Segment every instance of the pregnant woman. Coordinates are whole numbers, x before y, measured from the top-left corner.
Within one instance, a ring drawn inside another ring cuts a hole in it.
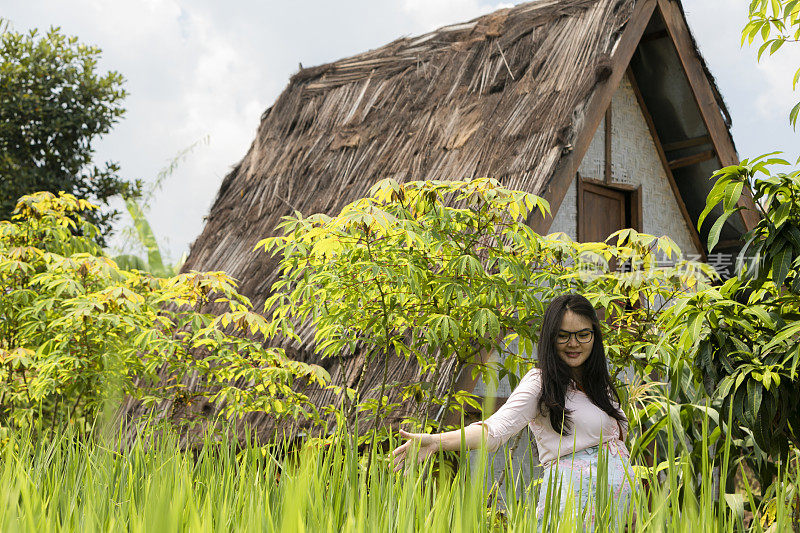
[[[593,529],[595,518],[595,495],[597,490],[599,454],[607,457],[607,475],[601,480],[617,509],[618,517],[624,517],[630,500],[633,474],[624,440],[627,429],[627,420],[619,407],[619,398],[611,383],[598,317],[590,302],[582,295],[569,294],[556,297],[545,310],[538,348],[538,365],[526,374],[503,406],[489,418],[458,430],[435,434],[399,432],[409,440],[395,449],[392,454],[396,470],[400,470],[412,450],[417,450],[420,462],[438,450],[453,451],[461,449],[462,435],[467,449],[473,450],[485,446],[492,452],[527,425],[533,432],[544,471],[539,497],[538,514],[541,523],[546,501],[550,500],[550,507],[559,506],[562,512],[572,499],[571,506],[589,529]]]

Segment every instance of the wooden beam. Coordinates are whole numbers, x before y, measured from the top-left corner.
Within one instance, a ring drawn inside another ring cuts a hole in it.
[[[669,32],[665,29],[654,31],[653,32],[643,35],[641,42],[644,43],[652,41],[669,37]]]
[[[720,240],[715,247],[715,250],[730,248],[741,248],[745,243],[741,240],[734,239],[732,240]]]
[[[668,161],[669,167],[674,170],[675,169],[693,165],[702,162],[707,161],[716,157],[714,150],[707,150],[696,154],[674,159]]]
[[[604,139],[605,149],[604,161],[605,165],[604,174],[604,180],[606,184],[611,183],[612,179],[612,105],[610,104],[606,110]]]
[[[661,161],[664,170],[669,184],[688,229],[693,242],[700,252],[703,262],[707,259],[706,251],[701,239],[698,231],[687,209],[676,183],[662,146],[651,115],[642,96],[641,92],[631,69],[629,67],[628,74],[631,85],[638,102],[654,143],[658,156]]]
[[[581,178],[582,183],[587,183],[593,185],[597,185],[612,189],[621,191],[630,192],[637,190],[638,186],[634,186],[629,184],[621,183],[607,183],[603,180],[601,180],[590,178]]]
[[[643,208],[642,201],[643,193],[642,195],[643,188],[641,184],[633,191],[631,198],[632,206],[631,204],[632,225],[634,229],[640,233],[644,231]]]
[[[720,108],[712,88],[698,57],[686,21],[676,0],[658,0],[658,6],[685,72],[702,117],[723,167],[740,163],[733,142],[723,119]],[[745,227],[750,230],[758,223],[759,217],[752,199],[749,194],[743,194],[738,204],[747,207],[740,211]]]
[[[561,159],[541,194],[550,203],[552,215],[545,218],[536,215],[529,217],[528,223],[537,233],[544,234],[548,231],[556,214],[598,127],[624,75],[643,33],[649,22],[657,4],[657,0],[641,0],[636,2],[634,9],[614,50],[611,59],[612,73],[601,86],[596,88],[586,108],[583,126],[576,136],[572,151]]]
[[[583,242],[584,229],[583,228],[583,185],[584,179],[577,171],[575,175],[576,179],[576,242]]]
[[[683,140],[663,144],[664,151],[667,152],[699,146],[711,143],[711,137],[708,135],[701,136]]]

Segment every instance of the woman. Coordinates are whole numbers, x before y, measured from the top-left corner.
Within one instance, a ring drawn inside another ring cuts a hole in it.
[[[572,508],[580,512],[585,524],[592,528],[595,516],[594,501],[597,484],[598,452],[602,449],[607,457],[607,474],[608,492],[622,517],[626,511],[631,493],[632,471],[624,441],[627,429],[627,420],[619,407],[619,399],[612,385],[608,369],[599,321],[593,307],[585,297],[575,294],[567,294],[555,298],[545,311],[538,348],[538,366],[527,373],[502,407],[487,419],[458,430],[438,434],[400,433],[409,440],[394,450],[392,454],[396,470],[401,469],[411,449],[419,447],[418,456],[420,461],[439,450],[460,450],[463,437],[467,449],[477,449],[484,445],[492,452],[527,425],[533,431],[544,473],[539,499],[538,514],[540,521],[548,498],[563,510],[569,498],[573,499]]]

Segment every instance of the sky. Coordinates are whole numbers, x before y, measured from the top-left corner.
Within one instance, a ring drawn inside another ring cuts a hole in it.
[[[475,0],[239,0],[37,0],[0,0],[0,11],[17,32],[53,26],[103,50],[99,71],[117,70],[126,78],[126,115],[112,131],[96,143],[96,161],[117,161],[123,177],[151,181],[185,148],[196,145],[166,180],[148,207],[148,218],[169,260],[176,261],[200,233],[222,179],[248,150],[263,112],[273,103],[300,65],[310,67],[373,49],[400,37],[416,35],[518,3]],[[732,115],[732,132],[741,159],[781,149],[792,161],[800,155],[798,134],[788,125],[788,112],[800,96],[792,91],[792,77],[800,61],[800,45],[783,47],[775,56],[756,62],[756,49],[740,46],[740,31],[746,20],[748,0],[683,0],[691,29]],[[116,249],[126,245],[119,236],[111,241]],[[118,224],[120,231],[131,222],[124,216]]]

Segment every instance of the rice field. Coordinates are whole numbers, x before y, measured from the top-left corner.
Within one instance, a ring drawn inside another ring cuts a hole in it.
[[[147,445],[143,439],[122,450],[113,439],[80,439],[65,435],[48,441],[11,434],[0,447],[0,532],[98,531],[237,531],[252,532],[299,531],[439,531],[446,532],[535,531],[539,522],[535,509],[539,485],[534,482],[520,500],[508,493],[508,509],[500,510],[490,484],[484,483],[482,457],[470,464],[468,454],[441,456],[407,472],[393,473],[385,451],[358,452],[351,439],[344,436],[329,442],[312,439],[288,454],[278,446],[237,445],[224,437],[208,437],[201,450],[180,451],[175,438],[167,436]],[[744,507],[755,504],[749,486],[739,495],[717,495],[711,473],[714,465],[705,463],[702,472],[692,472],[687,461],[675,460],[657,478],[642,468],[644,487],[637,492],[624,524],[617,528],[598,525],[597,530],[660,531],[762,531],[762,521],[745,519]],[[780,493],[768,515],[772,531],[791,531],[792,486],[799,486],[797,473],[782,476]],[[548,510],[546,531],[582,531],[582,522],[569,512],[560,515],[556,505]],[[609,502],[609,517],[614,513],[614,502]]]

